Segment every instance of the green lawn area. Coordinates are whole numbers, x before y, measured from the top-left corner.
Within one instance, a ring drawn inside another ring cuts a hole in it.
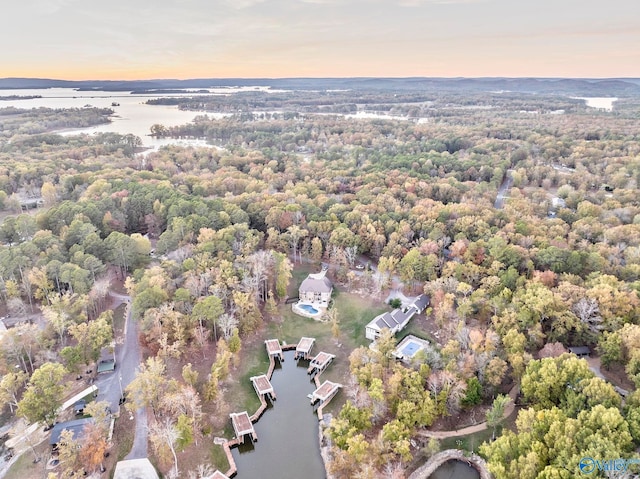
[[[220,445],[213,445],[211,451],[210,462],[213,468],[222,471],[224,474],[229,468],[229,464],[226,455],[222,446]]]
[[[46,465],[50,457],[50,447],[47,439],[34,447],[36,453],[41,460],[35,464],[33,451],[29,449],[23,452],[21,456],[17,460],[9,469],[4,477],[7,479],[34,479],[44,477],[46,477],[45,470]]]
[[[465,436],[448,438],[442,440],[440,444],[441,446],[441,450],[450,449],[460,449],[477,453],[479,447],[483,442],[491,440],[492,432],[491,428],[486,430],[485,430]],[[500,433],[500,425],[496,430],[496,438]]]
[[[371,298],[364,298],[342,291],[334,290],[333,301],[338,311],[338,316],[340,324],[340,335],[337,342],[350,351],[360,346],[365,346],[370,343],[365,337],[365,326],[374,317],[382,312],[389,310],[388,306]],[[316,347],[321,349],[328,348],[335,348],[336,342],[332,336],[331,327],[329,323],[317,321],[299,316],[292,311],[291,305],[282,304],[280,308],[280,314],[283,322],[270,322],[266,330],[270,336],[277,338],[288,343],[297,343],[301,336],[316,337]]]

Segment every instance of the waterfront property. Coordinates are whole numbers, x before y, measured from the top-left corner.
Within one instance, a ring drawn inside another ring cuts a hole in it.
[[[430,300],[427,295],[421,294],[413,300],[409,306],[403,309],[396,309],[391,312],[386,312],[375,317],[366,327],[365,334],[366,338],[375,341],[380,335],[383,329],[388,328],[394,335],[404,329],[415,314],[421,314],[429,304]]]
[[[253,424],[247,412],[244,411],[239,413],[231,413],[230,415],[235,434],[237,439],[239,443],[243,444],[245,436],[249,435],[253,442],[257,441],[257,435],[253,426]]]
[[[306,359],[306,360],[310,359],[310,355],[316,338],[302,337],[296,347],[296,351],[293,359]]]
[[[321,386],[316,389],[313,393],[308,396],[312,405],[319,401],[320,401],[320,406],[332,399],[337,393],[342,386],[341,384],[332,382],[327,380],[323,382]]]
[[[261,375],[259,376],[251,377],[250,379],[258,396],[263,398],[269,397],[272,401],[276,399],[275,391],[267,376],[265,375]]]
[[[323,268],[322,272],[309,274],[307,278],[302,282],[299,288],[299,301],[292,305],[292,309],[295,314],[314,319],[320,319],[328,306],[333,289],[332,283],[326,276],[326,269]]]
[[[324,352],[320,352],[311,360],[307,373],[312,375],[314,377],[318,374],[322,373],[328,367],[335,357],[335,355]]]
[[[299,296],[300,302],[327,307],[332,294],[333,288],[331,281],[326,276],[326,269],[323,269],[320,273],[310,274],[308,276],[301,284],[299,288]]]
[[[269,357],[272,358],[278,358],[281,362],[285,360],[283,355],[282,348],[278,339],[270,339],[265,341],[265,343]]]

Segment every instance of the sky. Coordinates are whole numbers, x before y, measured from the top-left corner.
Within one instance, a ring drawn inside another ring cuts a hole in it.
[[[609,78],[614,77],[640,77],[640,0],[12,0],[0,5],[0,45],[0,77],[30,77],[78,80],[109,80],[185,78],[384,77],[469,77],[508,76]]]

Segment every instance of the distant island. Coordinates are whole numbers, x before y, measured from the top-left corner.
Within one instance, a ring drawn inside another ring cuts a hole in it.
[[[6,96],[0,96],[0,101],[10,101],[23,100],[27,100],[41,98],[43,97],[40,95],[8,95]]]

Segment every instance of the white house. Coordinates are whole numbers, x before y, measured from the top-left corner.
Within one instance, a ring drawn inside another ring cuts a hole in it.
[[[391,312],[386,312],[376,317],[366,326],[365,335],[367,339],[374,341],[378,338],[384,328],[388,328],[394,334],[403,330],[415,314],[419,314],[423,312],[429,304],[430,301],[428,296],[422,294],[416,298],[406,309],[396,309]]]
[[[330,300],[333,288],[331,281],[326,276],[326,270],[323,269],[320,273],[310,274],[308,276],[301,284],[299,290],[299,299],[300,303],[307,303],[327,307]]]

